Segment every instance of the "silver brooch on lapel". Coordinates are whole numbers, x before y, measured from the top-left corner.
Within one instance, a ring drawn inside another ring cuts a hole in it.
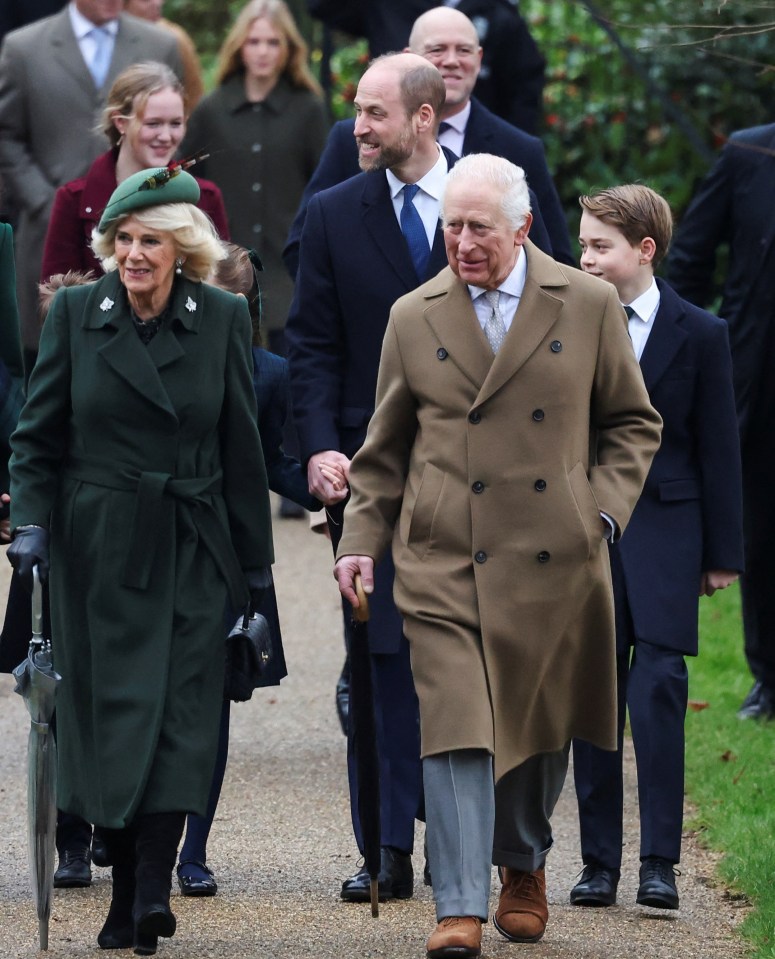
[[[193,312],[197,310],[197,305],[195,301],[189,296],[186,301],[185,307],[189,312]]]
[[[114,301],[106,296],[101,303],[99,307],[101,311],[106,312],[112,309],[114,305]]]

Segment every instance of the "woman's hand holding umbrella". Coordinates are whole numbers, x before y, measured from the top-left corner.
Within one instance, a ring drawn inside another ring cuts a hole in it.
[[[47,529],[36,525],[27,525],[15,528],[13,535],[13,540],[7,551],[7,556],[10,563],[15,568],[24,587],[31,593],[33,589],[33,567],[37,565],[40,582],[45,585],[49,570],[49,533]]]

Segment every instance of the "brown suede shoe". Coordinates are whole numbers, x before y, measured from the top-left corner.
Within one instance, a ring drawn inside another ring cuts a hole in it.
[[[544,934],[548,918],[544,868],[530,873],[502,867],[501,872],[503,883],[498,907],[493,920],[496,928],[504,937],[513,942],[532,943],[539,941]]]
[[[463,916],[465,917],[445,917],[438,924],[434,932],[427,941],[426,947],[428,959],[475,959],[481,955],[482,921],[479,917]]]

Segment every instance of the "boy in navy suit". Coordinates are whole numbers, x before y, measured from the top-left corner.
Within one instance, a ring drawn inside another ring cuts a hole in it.
[[[639,904],[666,909],[679,908],[674,866],[680,860],[684,775],[684,722],[689,693],[685,655],[697,655],[699,597],[731,585],[743,570],[740,455],[726,322],[680,299],[663,281],[654,279],[654,270],[667,251],[672,233],[672,214],[666,201],[647,186],[623,185],[581,198],[581,269],[614,284],[627,314],[630,334],[652,403],[664,420],[662,440],[632,518],[620,541],[610,547],[616,618],[619,743],[618,752],[606,752],[581,741],[574,741],[574,772],[580,821],[583,873],[569,896],[574,905],[609,906],[615,902],[622,855],[622,745],[626,708],[629,714],[637,767],[641,834]]]

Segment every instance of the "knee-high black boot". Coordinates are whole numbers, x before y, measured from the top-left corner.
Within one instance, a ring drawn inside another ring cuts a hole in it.
[[[112,896],[110,908],[104,925],[97,938],[98,944],[102,949],[126,949],[132,946],[134,939],[133,907],[135,895],[135,832],[133,826],[122,830],[104,829],[100,831],[112,863]]]
[[[176,928],[176,920],[169,906],[172,873],[185,821],[185,813],[170,812],[149,814],[138,817],[136,821],[136,885],[133,911],[135,955],[154,955],[157,947],[157,937],[172,937]]]

